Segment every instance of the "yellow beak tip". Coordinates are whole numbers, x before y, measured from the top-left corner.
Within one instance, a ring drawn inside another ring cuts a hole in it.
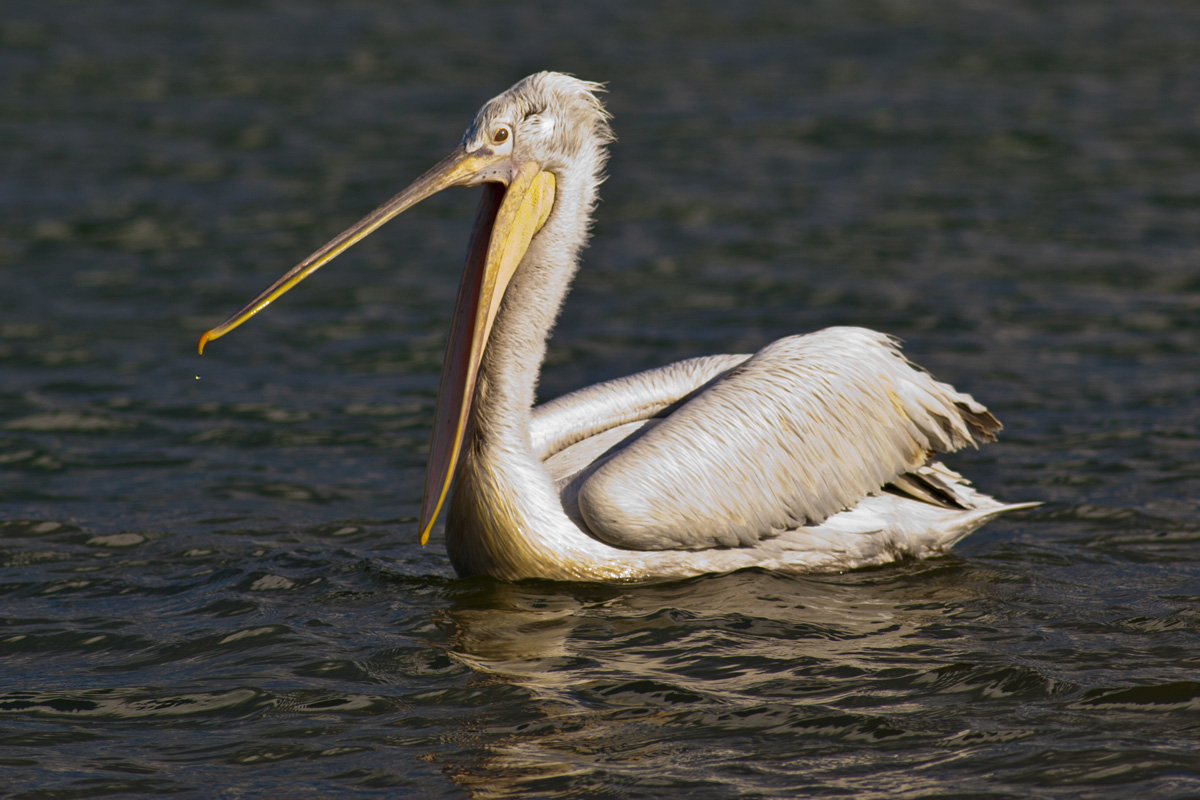
[[[206,331],[200,338],[198,344],[198,353],[202,355],[206,345],[212,338],[212,331]]]

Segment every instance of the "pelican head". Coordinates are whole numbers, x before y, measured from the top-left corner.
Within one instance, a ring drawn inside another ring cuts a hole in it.
[[[510,166],[533,162],[540,164],[543,169],[560,175],[570,171],[579,161],[582,150],[604,145],[612,139],[609,116],[596,94],[604,90],[600,83],[584,81],[563,73],[541,72],[527,77],[485,104],[477,113],[464,134],[461,145],[468,153],[490,148],[498,153],[507,146]],[[495,181],[508,184],[501,171],[498,178],[482,177],[476,182]]]
[[[451,186],[485,186],[469,248],[443,367],[423,498],[420,528],[424,545],[448,491],[467,428],[479,368],[504,294],[532,241],[555,212],[561,184],[569,182],[590,187],[583,213],[587,214],[605,159],[604,145],[612,139],[608,116],[597,96],[602,86],[559,73],[543,72],[529,76],[486,103],[474,117],[457,148],[405,189],[302,261],[224,322],[201,336],[199,348],[233,330],[308,276],[391,219],[426,198]],[[586,219],[575,220],[576,227],[586,230]],[[588,175],[578,174],[583,164]]]

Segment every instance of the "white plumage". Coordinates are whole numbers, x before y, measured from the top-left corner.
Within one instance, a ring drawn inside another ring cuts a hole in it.
[[[451,185],[487,185],[463,280],[443,373],[421,524],[424,542],[454,479],[446,531],[448,552],[460,575],[486,574],[505,579],[645,580],[755,567],[793,571],[839,570],[940,554],[994,515],[1013,509],[973,490],[960,476],[930,459],[935,455],[992,440],[1000,424],[980,403],[914,368],[883,334],[859,328],[835,328],[776,341],[755,354],[702,357],[597,385],[531,408],[546,341],[584,247],[611,136],[597,85],[556,73],[538,73],[522,81],[481,108],[456,151],[406,190],[297,266],[201,342],[223,335],[387,220],[434,192]]]

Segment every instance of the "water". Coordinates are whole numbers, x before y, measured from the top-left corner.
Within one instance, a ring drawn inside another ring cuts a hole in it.
[[[733,797],[1188,797],[1200,795],[1200,526],[1197,521],[1200,272],[1200,14],[1191,3],[575,3],[552,10],[487,3],[134,3],[8,3],[0,31],[0,565],[0,791],[15,799],[109,796]],[[398,220],[245,328],[196,357],[195,339],[296,261],[445,154],[482,101],[540,67],[608,81],[618,136],[592,247],[551,349],[543,396],[699,353],[749,351],[780,335],[835,324],[862,324],[902,336],[913,359],[987,403],[1008,426],[1000,443],[951,459],[989,493],[1046,505],[984,528],[941,560],[833,576],[788,577],[755,571],[653,586],[623,587],[455,579],[439,539],[419,548],[414,524],[442,342],[476,193],[448,192]]]

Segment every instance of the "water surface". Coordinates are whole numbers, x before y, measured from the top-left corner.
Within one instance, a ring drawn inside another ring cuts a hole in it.
[[[0,791],[18,799],[111,796],[733,797],[1184,797],[1200,795],[1200,527],[1197,523],[1200,271],[1200,10],[1179,2],[944,3],[574,3],[554,10],[481,3],[11,3],[0,28],[0,504]],[[200,358],[195,339],[304,255],[397,190],[452,148],[477,106],[527,73],[546,67],[608,82],[618,137],[591,248],[550,350],[542,396],[697,354],[750,351],[779,336],[839,323],[870,326],[902,337],[910,357],[991,407],[1007,426],[1001,442],[950,460],[988,493],[1046,505],[981,529],[945,559],[840,575],[795,577],[753,571],[639,588],[455,579],[438,536],[422,550],[414,530],[442,344],[476,193],[464,190],[435,198],[396,221]]]

